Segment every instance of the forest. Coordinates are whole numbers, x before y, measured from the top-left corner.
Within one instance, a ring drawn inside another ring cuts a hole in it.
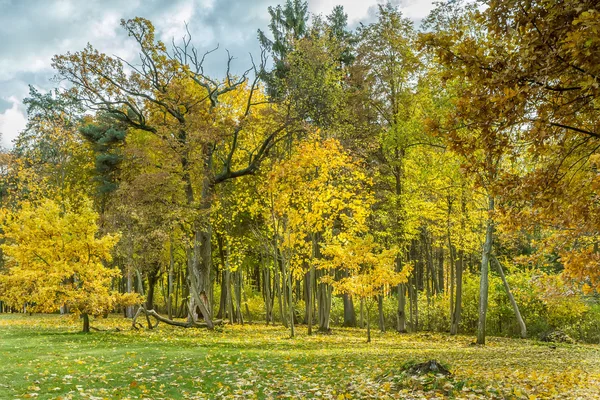
[[[554,349],[585,364],[586,377],[574,383],[593,391],[578,398],[600,397],[600,371],[597,367],[600,338],[600,4],[593,0],[500,0],[442,2],[417,26],[392,3],[380,3],[375,21],[351,27],[343,6],[337,6],[327,15],[312,15],[303,0],[291,0],[267,10],[271,25],[256,34],[262,50],[246,66],[215,42],[212,48],[197,47],[192,33],[165,43],[157,39],[152,21],[139,17],[120,21],[138,55],[134,62],[98,51],[93,45],[52,57],[57,89],[48,93],[30,86],[27,127],[0,157],[0,330],[21,326],[44,330],[59,323],[101,338],[129,347],[158,342],[160,331],[183,341],[188,336],[220,347],[219,337],[229,331],[277,348],[282,338],[291,338],[287,346],[309,347],[307,340],[340,357],[353,346],[380,345],[380,358],[393,343],[463,341],[468,351],[494,352],[494,346],[515,346],[523,352]],[[572,389],[517,389],[518,376],[508,392],[473,391],[473,398],[549,398]],[[421,382],[411,388],[459,399],[468,384],[444,381],[437,386]],[[356,390],[326,392],[322,387],[305,395],[326,398],[383,397],[382,393]],[[213,57],[224,60],[219,76],[209,76],[204,65]],[[335,354],[335,334],[348,338],[349,348]],[[125,385],[144,394],[140,378]],[[402,384],[383,379],[377,387],[396,388]],[[197,398],[164,393],[150,398]],[[459,361],[444,349],[442,358],[451,364]],[[278,397],[268,390],[253,394],[261,398]]]

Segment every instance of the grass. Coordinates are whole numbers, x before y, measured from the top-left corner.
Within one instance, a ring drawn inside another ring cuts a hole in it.
[[[92,326],[107,329],[119,327],[121,331],[78,333],[80,322],[67,317],[52,315],[0,315],[0,399],[36,398],[41,399],[141,399],[274,398],[454,398],[600,398],[600,347],[592,345],[559,345],[554,349],[543,343],[511,339],[491,338],[485,347],[471,346],[472,338],[464,336],[453,337],[437,334],[419,334],[375,333],[371,344],[365,343],[365,332],[357,329],[334,329],[333,334],[307,336],[305,327],[299,326],[297,338],[291,339],[284,328],[259,325],[227,326],[218,331],[174,328],[162,325],[155,330],[131,331],[129,322],[118,316],[92,321]],[[436,359],[451,369],[452,377],[410,377],[403,373],[402,365]]]

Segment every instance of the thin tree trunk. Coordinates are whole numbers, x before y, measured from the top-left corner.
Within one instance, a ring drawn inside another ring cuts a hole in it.
[[[228,304],[227,300],[228,292],[228,286],[227,286],[229,270],[227,267],[225,258],[224,241],[222,235],[217,235],[217,240],[219,257],[221,262],[221,290],[219,302],[219,308],[215,318],[222,319],[226,317]]]
[[[288,274],[288,281],[289,303],[289,310],[290,336],[293,338],[295,335],[295,325],[294,321],[295,317],[294,313],[293,296],[293,287],[292,276],[291,272],[288,271],[287,276]]]
[[[127,272],[127,293],[132,293],[133,291],[133,279],[130,267],[128,267]],[[126,317],[129,318],[133,318],[134,314],[134,305],[130,305],[126,307]]]
[[[264,275],[262,282],[263,282],[263,295],[265,303],[265,313],[266,325],[268,326],[270,321],[272,321],[272,305],[270,285],[271,285],[270,273],[269,269],[263,261]]]
[[[344,312],[344,316],[343,327],[356,327],[356,315],[353,302],[353,298],[350,294],[344,293],[342,296],[343,302]],[[344,278],[348,276],[348,271],[344,270],[340,272]]]
[[[306,318],[308,326],[307,331],[308,335],[312,335],[313,315],[313,286],[314,274],[315,276],[314,266],[311,264],[306,281],[306,314],[307,312]]]
[[[381,332],[385,332],[385,323],[383,305],[383,295],[379,295],[378,298],[378,306],[379,324],[379,328]]]
[[[360,303],[360,317],[359,324],[361,329],[365,327],[364,322],[364,300],[365,299],[361,298]]]
[[[239,266],[234,273],[234,289],[236,304],[236,318],[237,322],[243,325],[244,321],[243,322],[242,305],[242,274]]]
[[[371,341],[370,321],[370,306],[367,306],[367,343],[370,343]]]
[[[225,282],[224,287],[226,291],[226,297],[225,299],[227,307],[227,312],[230,323],[233,324],[235,321],[235,314],[233,301],[231,291],[231,273],[229,270],[229,265],[225,268],[227,269],[225,279],[224,277]]]
[[[329,322],[330,318],[331,302],[331,288],[328,284],[322,283],[318,283],[318,289],[319,315],[319,331],[324,332],[329,332],[330,330]]]
[[[515,313],[515,315],[520,327],[521,338],[527,338],[527,329],[515,299],[511,291],[500,263],[493,254],[491,257],[495,264],[498,272],[502,280],[503,284],[512,306]]]
[[[486,317],[488,305],[489,275],[489,266],[491,253],[493,242],[493,231],[494,227],[491,215],[488,218],[486,230],[486,237],[482,253],[480,285],[479,315],[477,335],[477,344],[481,345],[485,344],[486,330]],[[494,199],[490,195],[489,200],[488,212],[491,213],[494,208]]]
[[[459,252],[459,260],[456,264],[456,292],[455,303],[453,312],[452,316],[450,334],[455,336],[458,332],[462,308],[462,290],[463,282],[462,275],[463,277],[464,259],[463,252],[461,249]]]
[[[173,284],[174,276],[173,278],[174,270],[174,243],[172,235],[170,238],[170,251],[169,264],[167,288],[167,313],[169,319],[173,319]]]
[[[279,314],[280,320],[283,325],[287,328],[287,321],[284,316],[283,303],[283,297],[282,292],[280,275],[280,271],[278,270],[279,266],[276,257],[275,259],[274,280],[275,290],[278,298]]]
[[[397,331],[401,333],[405,333],[407,331],[406,326],[406,311],[405,313],[406,305],[406,284],[399,284],[397,288],[398,292],[398,299],[397,322]]]

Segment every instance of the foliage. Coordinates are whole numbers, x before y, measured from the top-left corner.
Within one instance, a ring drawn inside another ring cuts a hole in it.
[[[23,203],[20,210],[14,213],[4,212],[2,225],[4,242],[2,249],[5,260],[5,268],[0,276],[0,284],[3,300],[13,307],[20,308],[24,306],[30,311],[55,312],[62,306],[68,306],[71,311],[77,314],[101,315],[113,309],[119,298],[118,293],[111,290],[110,285],[113,278],[119,275],[119,271],[104,264],[111,260],[110,252],[119,237],[108,235],[97,239],[96,215],[92,210],[90,201],[84,201],[82,207],[78,209],[68,207],[64,212],[60,206],[48,198],[38,204]]]

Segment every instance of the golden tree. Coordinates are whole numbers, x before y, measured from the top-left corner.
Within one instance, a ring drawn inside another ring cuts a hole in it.
[[[17,212],[3,212],[2,237],[5,243],[1,246],[5,261],[5,269],[0,272],[0,297],[8,304],[15,307],[26,306],[30,311],[53,312],[65,304],[74,314],[83,316],[83,332],[89,332],[89,315],[95,316],[104,314],[113,308],[122,298],[110,288],[112,279],[121,274],[118,269],[105,266],[111,259],[111,251],[118,238],[112,234],[97,238],[98,229],[96,224],[97,214],[93,211],[91,201],[85,200],[79,209],[68,208],[63,212],[58,204],[50,199],[46,199],[37,204],[25,202]]]

